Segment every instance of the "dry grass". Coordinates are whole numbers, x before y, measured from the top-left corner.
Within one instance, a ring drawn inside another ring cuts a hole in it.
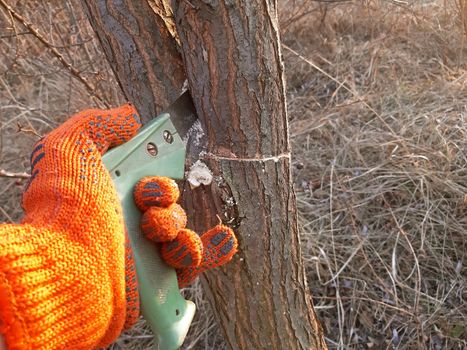
[[[341,4],[321,9],[290,25],[284,39],[286,45],[301,53],[301,58],[285,48],[288,77],[289,103],[296,170],[295,176],[303,229],[303,251],[318,314],[324,324],[330,348],[351,349],[462,349],[467,346],[465,257],[467,225],[467,55],[461,20],[454,3],[434,2],[415,2],[410,6],[397,6],[388,3],[368,2],[364,5]]]
[[[294,168],[302,231],[304,257],[317,311],[325,329],[329,347],[343,349],[462,349],[467,347],[466,267],[467,199],[467,18],[465,0],[412,1],[316,2],[308,0],[281,0],[281,20],[288,88],[288,101],[294,151]],[[61,2],[7,1],[44,35],[51,47],[45,45],[4,11],[0,9],[0,106],[1,139],[0,168],[15,172],[27,171],[30,148],[37,136],[51,130],[72,113],[97,104],[81,81],[58,61],[51,48],[55,47],[108,104],[117,105],[123,100],[101,51],[76,0]],[[198,304],[198,312],[184,349],[226,349],[198,282],[184,292]],[[14,221],[20,217],[21,180],[0,177],[0,221]],[[141,322],[135,329],[121,337],[111,349],[150,349],[151,335]]]

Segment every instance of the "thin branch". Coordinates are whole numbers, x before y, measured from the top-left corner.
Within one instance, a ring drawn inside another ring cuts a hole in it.
[[[32,34],[31,32],[27,31],[23,32],[12,34],[2,35],[1,34],[0,39],[17,38],[15,37],[22,35],[27,35]]]
[[[0,210],[10,223],[13,223],[14,222],[12,218],[2,207],[3,206],[0,206]],[[0,342],[1,340],[1,333],[0,335]]]
[[[19,173],[7,171],[3,169],[0,169],[0,177],[12,178],[29,179],[31,175],[29,173],[23,172]]]
[[[50,51],[62,64],[68,71],[82,83],[83,83],[87,90],[90,94],[107,108],[111,108],[110,107],[107,102],[97,93],[95,88],[82,76],[80,71],[73,67],[64,57],[43,35],[39,33],[37,29],[22,16],[18,13],[9,5],[3,0],[0,0],[0,5],[22,24],[25,27],[41,42],[47,47]]]
[[[33,127],[29,128],[25,127],[18,122],[17,123],[17,131],[18,133],[22,133],[31,134],[40,138],[44,137],[38,133],[37,132]],[[29,124],[32,126],[30,123]]]

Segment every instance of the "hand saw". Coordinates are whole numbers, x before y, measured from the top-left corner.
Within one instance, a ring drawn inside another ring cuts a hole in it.
[[[175,179],[180,179],[184,178],[186,147],[182,139],[187,135],[189,130],[197,119],[196,113],[188,90],[176,100],[171,106],[145,126],[129,141],[124,144],[112,149],[103,156],[103,161],[111,176],[116,187],[123,209],[125,222],[134,255],[142,313],[155,335],[155,349],[162,350],[174,350],[179,348],[183,342],[195,312],[195,306],[193,302],[185,300],[181,295],[178,286],[175,270],[167,265],[160,257],[159,246],[144,237],[140,229],[140,223],[141,213],[134,203],[133,194],[134,185],[144,176],[165,176]]]

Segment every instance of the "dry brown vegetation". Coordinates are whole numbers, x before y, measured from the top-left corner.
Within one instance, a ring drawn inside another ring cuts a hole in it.
[[[467,345],[466,269],[467,191],[467,6],[466,0],[410,1],[357,1],[317,2],[306,0],[281,0],[281,24],[288,90],[288,102],[293,144],[295,181],[299,204],[304,256],[310,288],[331,349],[465,349]],[[0,75],[1,169],[21,173],[28,170],[28,154],[37,134],[44,134],[78,110],[93,106],[117,105],[124,100],[90,28],[76,0],[44,2],[9,0],[9,4],[41,33],[47,43],[41,41],[0,5]],[[222,338],[198,283],[184,292],[197,301],[199,312],[183,349],[225,349]],[[23,179],[0,177],[0,221],[15,221],[21,216],[20,197]],[[152,338],[142,323],[122,337],[111,349],[148,349]],[[63,56],[61,62],[53,49]],[[63,61],[75,68],[73,73]]]

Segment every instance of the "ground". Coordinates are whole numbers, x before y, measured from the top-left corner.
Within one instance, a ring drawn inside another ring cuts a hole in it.
[[[467,149],[467,4],[464,0],[408,1],[317,2],[306,0],[280,0],[279,4],[283,54],[286,68],[288,108],[293,149],[294,181],[298,199],[303,254],[307,269],[308,284],[313,294],[315,306],[330,349],[463,349],[467,347],[466,313]],[[70,114],[91,106],[106,107],[99,99],[112,106],[125,102],[77,0],[47,3],[9,0],[9,4],[47,40],[46,45],[0,6],[0,118],[1,128],[0,169],[16,173],[29,172],[29,153],[35,140],[64,121]],[[198,305],[198,314],[183,349],[225,349],[222,336],[198,283],[185,291]],[[0,221],[16,221],[21,217],[20,198],[24,179],[0,177]],[[151,336],[141,323],[130,332],[122,336],[112,349],[149,349]],[[74,74],[66,69],[54,51],[75,68]]]

